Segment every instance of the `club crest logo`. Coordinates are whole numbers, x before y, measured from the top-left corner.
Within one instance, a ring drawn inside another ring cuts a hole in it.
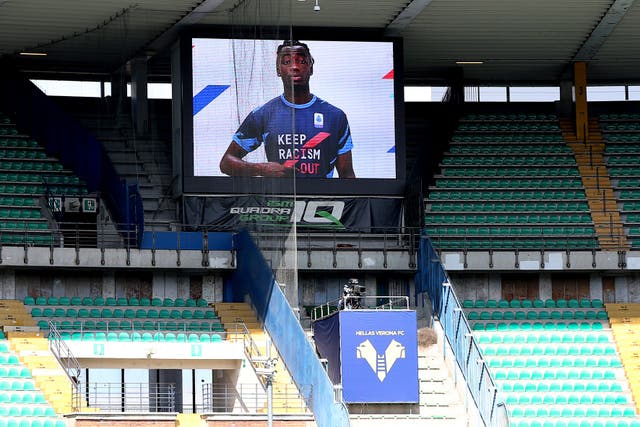
[[[378,354],[377,350],[369,340],[365,340],[356,347],[356,357],[359,359],[364,359],[377,376],[380,382],[383,382],[387,375],[398,359],[404,359],[406,356],[405,347],[400,343],[394,339],[389,344],[383,354]]]
[[[314,113],[314,127],[317,128],[323,128],[324,124],[324,117],[322,113],[316,113],[318,112]]]

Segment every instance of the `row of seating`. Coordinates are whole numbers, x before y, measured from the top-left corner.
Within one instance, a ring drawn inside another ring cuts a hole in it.
[[[571,220],[577,220],[581,224],[590,222],[590,216],[586,215],[581,215],[575,218],[573,215],[547,214],[491,214],[475,213],[461,214],[433,213],[427,212],[425,216],[425,223],[434,225],[439,224],[443,225],[450,224],[455,224],[459,225],[466,224],[479,224],[486,225],[499,224],[528,225],[545,223],[546,224],[552,223],[553,224],[561,223],[566,224],[571,223]]]
[[[31,406],[25,405],[8,405],[0,408],[0,416],[17,417],[56,417],[57,415],[54,409],[46,404],[42,404],[40,405]]]
[[[4,405],[0,405],[0,414],[2,410],[8,403],[13,404],[43,404],[47,403],[44,395],[39,391],[18,391],[6,392],[7,391],[0,393],[0,404],[6,404]]]
[[[622,393],[623,391],[621,384],[615,380],[616,378],[612,370],[604,370],[609,373],[610,378],[606,376],[598,381],[591,381],[598,378],[592,378],[591,373],[603,370],[595,370],[582,370],[579,377],[572,377],[575,379],[570,379],[567,375],[548,378],[551,381],[504,381],[500,383],[500,391],[507,393],[516,393],[520,394],[536,392],[543,393],[549,393],[556,392],[565,394],[568,393],[576,393],[580,398],[585,397],[593,399],[595,395],[589,393]],[[555,371],[559,374],[565,371]],[[531,398],[536,395],[530,395]]]
[[[432,241],[434,246],[442,250],[460,251],[461,250],[526,250],[536,251],[545,250],[549,251],[554,250],[562,251],[567,250],[579,250],[590,251],[600,248],[596,239],[587,239],[565,238],[561,239],[545,238],[532,239],[520,238],[501,239],[496,237],[489,239],[483,238],[472,240],[470,238],[462,236],[447,236],[444,238],[436,236]]]
[[[172,309],[139,308],[135,310],[131,308],[124,309],[118,308],[113,309],[109,308],[66,308],[68,309],[48,307],[42,308],[36,306],[31,309],[31,316],[35,317],[84,319],[90,318],[99,319],[118,319],[122,318],[133,319],[214,319],[218,318],[213,310],[205,310],[188,308]]]
[[[514,166],[508,167],[504,166],[472,167],[465,166],[453,167],[450,166],[443,170],[445,177],[479,177],[483,178],[500,177],[543,177],[547,178],[554,177],[579,177],[579,172],[577,167],[542,167],[544,166],[528,167]],[[627,175],[640,175],[640,173],[630,173]]]
[[[464,121],[472,121],[476,120],[485,122],[488,121],[514,120],[523,121],[558,121],[558,116],[553,113],[543,113],[533,112],[531,113],[471,113],[464,116],[459,120]]]
[[[115,320],[107,321],[94,321],[90,320],[80,321],[53,321],[58,329],[70,331],[121,331],[132,331],[136,330],[143,331],[201,331],[205,332],[214,331],[225,331],[219,320],[212,320],[206,321],[193,321],[189,322],[167,321],[130,321],[126,320],[120,321]],[[45,330],[49,328],[49,321],[45,320],[39,320],[37,324],[39,328]]]
[[[500,132],[509,133],[532,132],[560,132],[560,129],[557,123],[543,123],[531,122],[509,121],[505,121],[501,123],[488,123],[480,121],[475,123],[462,121],[456,129],[456,132]]]
[[[18,233],[14,234],[7,234],[5,230],[1,230],[4,234],[0,235],[0,243],[10,245],[22,245],[24,244],[38,246],[49,246],[55,244],[56,240],[53,235],[49,234],[32,234],[36,232],[34,231],[29,232],[30,234]]]
[[[551,189],[568,189],[583,188],[580,178],[534,178],[490,179],[482,178],[484,179],[454,179],[448,177],[442,178],[436,180],[436,188],[445,189],[445,188],[476,189],[495,189],[499,188],[506,189],[530,189],[539,190],[540,188]]]
[[[5,160],[0,162],[0,169],[7,171],[43,171],[47,172],[58,171],[63,171],[63,165],[54,161],[45,160],[37,161],[33,161],[16,159],[12,161]]]
[[[549,298],[544,300],[540,299],[514,299],[510,300],[504,299],[479,299],[475,300],[467,299],[463,300],[463,308],[605,308],[602,300],[597,298],[591,299],[587,298],[555,299]]]
[[[43,151],[31,149],[4,149],[0,148],[0,159],[21,159],[38,160],[42,160],[47,159],[47,154]]]
[[[632,407],[620,408],[609,408],[605,407],[597,408],[590,407],[585,409],[580,407],[572,408],[570,403],[562,403],[566,399],[556,399],[561,403],[554,403],[563,407],[552,407],[542,406],[533,408],[529,406],[523,407],[516,406],[510,407],[510,415],[514,417],[526,417],[530,418],[539,417],[561,417],[565,418],[584,417],[593,418],[600,417],[604,418],[619,417],[635,417],[635,411]],[[525,399],[521,399],[522,403],[513,397],[505,403],[509,405],[529,405],[532,403],[525,403]],[[519,402],[515,404],[514,400]]]
[[[27,138],[13,137],[4,137],[0,139],[0,148],[9,148],[13,147],[18,148],[40,148],[40,146],[36,140]]]
[[[610,133],[603,135],[603,140],[607,142],[629,142],[633,143],[636,142],[640,142],[640,136],[634,133]]]
[[[588,212],[589,208],[587,202],[560,202],[556,201],[550,202],[488,202],[481,201],[456,203],[452,202],[439,202],[431,202],[431,211],[438,212],[456,212],[475,211],[486,212],[490,211],[517,212],[537,212],[541,211],[549,213],[562,212]]]
[[[628,154],[640,154],[640,145],[631,143],[620,144],[608,143],[605,149],[605,155]]]
[[[640,167],[609,167],[609,173],[611,177],[617,177],[640,176]]]
[[[66,427],[66,422],[63,420],[51,418],[42,420],[38,418],[27,419],[13,418],[9,417],[5,419],[0,419],[0,427]]]
[[[552,113],[538,113],[534,112],[532,113],[471,113],[466,115],[461,118],[461,121],[537,121],[557,121],[558,119],[557,115]]]
[[[191,298],[186,299],[180,298],[173,299],[171,298],[164,298],[132,297],[128,298],[124,297],[99,297],[59,296],[61,297],[51,296],[47,297],[43,296],[26,296],[22,302],[27,306],[37,305],[64,306],[137,306],[172,307],[208,307],[207,301],[201,298],[197,299]]]
[[[595,230],[591,227],[533,227],[529,226],[511,227],[479,227],[476,225],[465,226],[447,226],[433,227],[431,226],[424,228],[428,235],[433,236],[447,236],[451,235],[460,236],[525,236],[530,237],[537,236],[541,237],[554,236],[564,236],[590,238],[595,235]]]
[[[5,391],[35,391],[36,387],[32,380],[26,381],[18,381],[4,380],[0,380],[0,392]],[[31,371],[28,371],[28,377],[20,377],[23,378],[31,378]]]
[[[600,334],[588,333],[584,334],[576,333],[554,334],[547,334],[543,333],[522,335],[523,334],[514,334],[502,333],[488,335],[482,334],[477,337],[479,344],[501,344],[526,343],[533,344],[538,343],[542,344],[551,343],[573,343],[580,344],[585,343],[592,344],[599,343],[601,344],[609,342],[609,336],[604,333]]]
[[[454,166],[511,166],[536,166],[543,167],[566,166],[576,166],[575,159],[569,155],[527,156],[516,156],[512,155],[508,157],[504,156],[479,156],[471,155],[454,155],[445,157],[441,163],[443,167]]]
[[[85,186],[67,185],[51,185],[37,184],[22,184],[18,185],[14,184],[0,184],[0,194],[29,195],[42,195],[48,192],[54,195],[61,195],[74,196],[88,194],[88,190]]]
[[[608,420],[574,419],[572,420],[556,419],[548,419],[544,420],[538,419],[523,419],[514,420],[510,424],[511,427],[640,427],[640,421],[620,419]]]
[[[27,368],[16,366],[7,367],[3,366],[0,366],[0,378],[31,378],[31,374],[29,369]],[[12,384],[19,388],[13,388],[13,386],[9,389],[20,390],[25,389],[22,382],[17,381]],[[0,390],[5,390],[9,388],[4,388],[7,384],[0,383]],[[12,365],[17,365],[20,363],[13,363],[13,360],[7,360],[7,364]],[[15,355],[11,354],[11,356],[16,357]]]
[[[210,334],[204,333],[197,334],[193,333],[185,334],[187,333],[158,332],[154,333],[146,332],[134,332],[130,333],[123,331],[119,332],[61,332],[60,335],[63,340],[78,341],[90,341],[145,342],[167,342],[190,343],[213,343],[222,341],[222,336],[217,333]]]
[[[479,190],[471,190],[467,191],[457,190],[432,190],[429,194],[429,199],[433,201],[440,200],[509,200],[513,201],[518,200],[535,200],[539,199],[546,200],[550,199],[577,200],[583,200],[586,198],[584,190],[515,190],[495,191],[487,190],[483,191]]]
[[[598,118],[601,121],[615,121],[636,120],[640,120],[640,113],[628,113],[622,112],[624,113],[608,113],[600,114]]]
[[[484,356],[527,356],[531,355],[548,356],[562,356],[566,355],[571,356],[617,356],[615,347],[610,345],[603,346],[573,345],[576,343],[565,344],[555,343],[553,344],[543,345],[535,344],[531,345],[523,344],[518,344],[510,346],[506,345],[484,345],[482,349]],[[556,359],[559,364],[561,359]]]
[[[561,311],[555,310],[551,311],[547,310],[515,311],[501,309],[492,311],[468,311],[467,318],[472,321],[475,320],[539,320],[554,319],[558,320],[562,319],[567,320],[597,319],[602,320],[607,320],[608,316],[606,310],[598,310],[600,311],[590,310],[585,311],[579,310],[569,310]]]
[[[552,155],[563,154],[570,155],[574,152],[568,147],[563,145],[539,144],[530,145],[516,144],[507,144],[505,143],[497,145],[496,144],[476,145],[461,144],[453,143],[448,151],[452,154],[483,155]]]
[[[618,123],[606,123],[601,125],[601,129],[605,132],[633,132],[640,133],[640,123],[636,122],[620,122]]]
[[[591,322],[544,322],[546,323],[538,322],[512,322],[508,323],[504,322],[482,322],[476,321],[472,326],[473,331],[528,331],[532,330],[536,331],[547,330],[551,331],[570,330],[576,331],[579,330],[585,331],[594,330],[602,330],[603,326],[601,322],[597,321]]]
[[[488,360],[487,365],[491,368],[538,368],[542,369],[553,368],[557,368],[560,370],[547,370],[536,374],[532,374],[532,379],[546,380],[565,379],[583,380],[592,378],[596,374],[592,371],[571,371],[567,368],[579,368],[583,367],[594,368],[603,368],[604,366],[598,366],[598,360],[588,359],[573,361],[565,360],[552,356],[547,355],[543,356],[531,354],[530,357],[519,358],[502,356],[498,357],[486,355]],[[606,373],[600,379],[609,380],[615,379],[615,374],[611,371],[611,377],[607,378]],[[519,379],[519,373],[513,373],[511,377],[502,379]],[[523,373],[523,379],[530,379],[525,377]],[[582,374],[589,374],[586,377]],[[602,362],[603,365],[607,362]],[[616,365],[611,368],[616,368]]]
[[[620,165],[635,166],[640,164],[640,159],[637,155],[637,152],[632,155],[623,155],[625,156],[617,155],[607,156],[607,165],[612,166],[622,166]]]
[[[554,133],[531,133],[509,134],[479,134],[455,134],[452,138],[452,142],[466,142],[509,143],[554,143],[563,142],[562,135]]]
[[[40,230],[40,231],[49,230],[49,226],[47,222],[43,221],[4,221],[0,220],[0,230],[4,231],[4,232],[8,231],[25,230],[29,231]]]

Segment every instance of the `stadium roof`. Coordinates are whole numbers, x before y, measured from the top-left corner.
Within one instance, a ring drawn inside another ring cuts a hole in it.
[[[0,0],[0,55],[14,58],[19,68],[36,73],[98,74],[105,75],[118,69],[134,57],[150,57],[150,75],[168,75],[167,49],[181,29],[191,25],[266,25],[365,28],[403,37],[407,82],[436,84],[444,78],[455,74],[452,70],[462,68],[468,82],[501,83],[505,82],[554,83],[569,76],[572,61],[587,60],[589,82],[615,82],[632,83],[637,80],[640,63],[640,6],[631,0],[317,0],[321,11],[314,11],[315,0],[120,0],[98,1],[62,0]],[[20,52],[46,52],[48,56],[21,56]],[[475,65],[458,65],[457,61],[483,61]]]

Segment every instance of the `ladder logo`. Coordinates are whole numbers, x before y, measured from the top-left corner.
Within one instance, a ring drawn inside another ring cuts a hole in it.
[[[393,339],[382,354],[378,354],[376,349],[370,341],[366,340],[359,344],[356,349],[356,357],[359,359],[364,359],[368,364],[381,382],[383,382],[390,370],[398,359],[404,359],[406,356],[405,347],[400,343],[394,339]]]

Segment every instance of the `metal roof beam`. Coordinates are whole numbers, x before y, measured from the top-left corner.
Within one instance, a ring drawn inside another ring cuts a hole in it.
[[[198,23],[207,14],[213,12],[222,4],[224,0],[205,0],[158,37],[150,42],[145,48],[145,51],[150,52],[159,52],[163,50],[175,41],[181,28]]]
[[[615,0],[591,33],[582,45],[574,57],[572,61],[589,61],[594,58],[602,46],[618,24],[634,3],[634,0]]]
[[[387,26],[384,34],[387,36],[400,36],[402,33],[411,23],[433,0],[412,0]]]

